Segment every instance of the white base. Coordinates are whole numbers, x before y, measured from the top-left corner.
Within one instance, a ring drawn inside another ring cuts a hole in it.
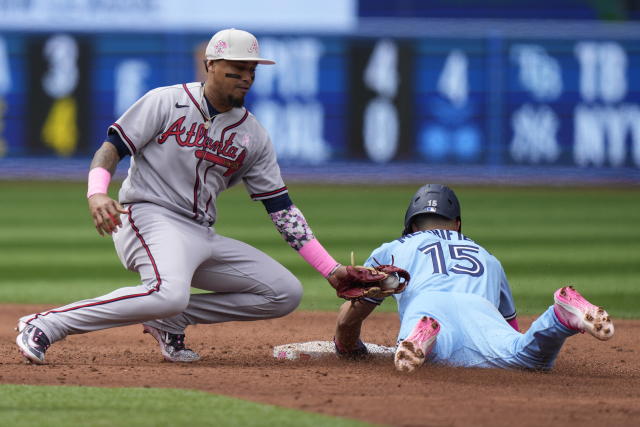
[[[273,346],[273,357],[277,359],[286,360],[303,360],[316,359],[329,356],[336,355],[333,341],[309,341],[311,342],[295,343]],[[388,347],[370,343],[364,343],[370,355],[377,357],[392,358],[395,352],[395,347]]]

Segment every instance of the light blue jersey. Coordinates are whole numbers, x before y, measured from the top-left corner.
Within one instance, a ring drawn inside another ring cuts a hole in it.
[[[484,298],[497,308],[507,321],[516,317],[515,305],[505,273],[499,261],[486,250],[469,238],[460,233],[449,230],[428,230],[410,234],[381,246],[373,252],[365,265],[389,264],[393,263],[411,273],[411,284],[403,293],[395,295],[397,300],[401,317],[409,302],[423,292],[435,291],[474,294]]]
[[[515,305],[505,273],[499,261],[485,249],[463,234],[449,230],[428,230],[410,234],[381,246],[372,252],[365,265],[392,264],[406,270],[411,274],[410,284],[402,293],[395,295],[401,322],[398,341],[405,339],[421,317],[426,315],[436,318],[440,323],[441,329],[430,357],[431,361],[459,366],[488,367],[519,367],[545,369],[551,368],[564,339],[575,333],[560,324],[551,307],[534,323],[525,335],[516,331],[506,322],[516,317]]]

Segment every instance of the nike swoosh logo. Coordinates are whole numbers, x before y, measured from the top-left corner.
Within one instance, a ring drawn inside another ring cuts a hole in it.
[[[187,105],[182,105],[177,102],[175,104],[176,109],[177,108],[184,108],[189,107],[188,103]]]

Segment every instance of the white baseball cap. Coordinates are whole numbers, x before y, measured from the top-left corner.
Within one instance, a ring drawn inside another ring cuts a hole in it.
[[[259,47],[257,39],[251,33],[233,28],[219,31],[212,37],[206,48],[205,57],[208,60],[217,60],[222,59],[236,61],[254,61],[260,64],[264,64],[268,65],[275,64],[275,61],[259,57]]]

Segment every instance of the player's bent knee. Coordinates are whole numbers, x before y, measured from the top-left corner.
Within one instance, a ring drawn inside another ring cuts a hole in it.
[[[165,318],[174,316],[185,311],[189,303],[190,293],[182,290],[178,291],[167,289],[158,291],[155,308],[157,312],[156,314],[157,318]]]
[[[278,297],[274,299],[274,308],[275,310],[274,317],[280,317],[289,314],[298,307],[302,298],[303,290],[301,283],[296,277],[292,275],[281,283],[280,284]]]

